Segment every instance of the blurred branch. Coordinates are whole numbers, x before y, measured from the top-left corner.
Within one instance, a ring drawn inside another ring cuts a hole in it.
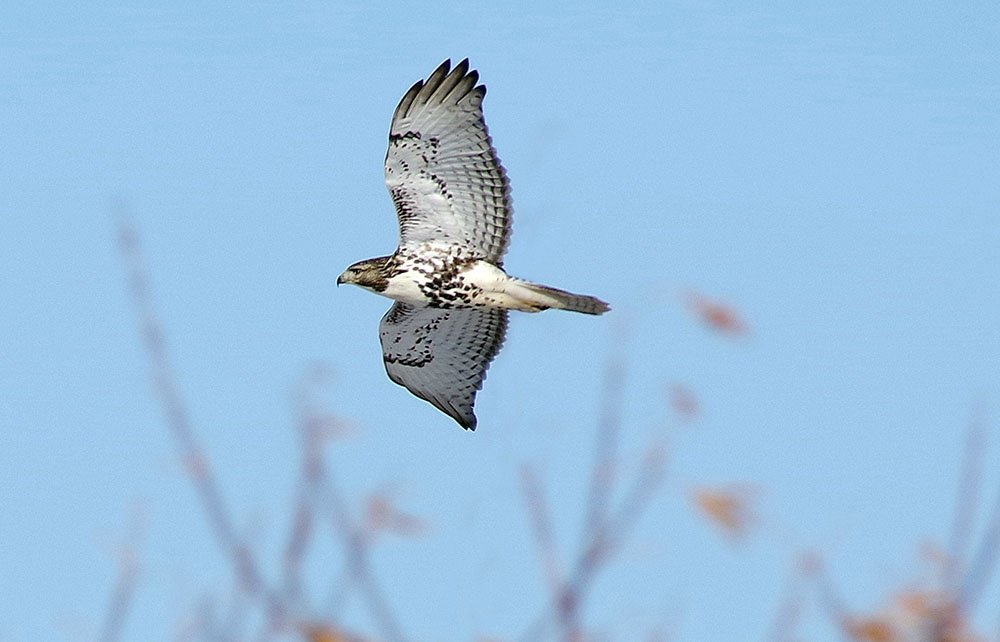
[[[304,383],[296,401],[303,451],[303,490],[299,498],[297,512],[297,525],[293,528],[285,554],[285,569],[286,581],[296,584],[299,565],[311,531],[314,510],[322,511],[330,520],[344,547],[348,567],[344,582],[353,582],[360,590],[374,620],[381,628],[385,639],[391,642],[402,642],[406,639],[391,608],[370,568],[370,549],[368,535],[363,526],[353,523],[346,501],[340,493],[322,457],[322,442],[324,437],[342,431],[334,429],[332,419],[315,400],[315,390],[322,381],[322,372],[313,370]]]
[[[978,500],[981,477],[981,454],[984,450],[986,421],[981,411],[970,425],[967,439],[962,481],[949,553],[948,579],[955,581],[962,571],[961,556],[971,532],[975,505]],[[956,602],[959,609],[967,614],[973,612],[997,565],[997,555],[1000,550],[1000,489],[998,489],[983,539],[964,572],[964,576],[958,589]]]
[[[967,429],[955,509],[945,564],[944,585],[954,590],[957,586],[962,570],[963,562],[972,528],[982,480],[983,453],[985,444],[985,428],[982,417],[977,414],[970,423]]]
[[[120,564],[119,572],[115,587],[105,617],[98,640],[102,642],[114,642],[120,639],[125,619],[133,600],[138,574],[138,566],[134,558],[123,560]]]
[[[348,513],[345,502],[328,474],[324,474],[319,483],[313,489],[318,506],[324,509],[331,520],[337,533],[341,536],[347,561],[349,575],[360,589],[374,619],[382,629],[384,637],[391,642],[404,642],[405,638],[379,584],[370,569],[368,537],[364,530],[353,525]]]
[[[976,554],[972,559],[960,589],[957,602],[966,613],[974,611],[977,603],[991,579],[996,567],[998,554],[1000,550],[1000,489],[998,489],[997,496],[992,509],[985,534]]]
[[[605,556],[609,557],[616,554],[662,484],[666,471],[666,448],[660,444],[653,444],[648,447],[635,480],[611,518],[603,535]]]
[[[564,574],[559,558],[552,527],[549,509],[539,482],[533,470],[529,466],[524,466],[521,471],[522,485],[524,500],[533,524],[535,540],[550,589],[555,594],[562,590],[565,581]]]
[[[833,584],[826,570],[824,561],[818,553],[807,553],[803,558],[802,565],[804,575],[811,578],[818,592],[818,600],[820,605],[826,612],[830,620],[836,624],[836,628],[843,639],[849,642],[852,638],[847,633],[851,625],[851,618],[838,591]]]
[[[113,642],[120,639],[125,620],[131,607],[134,597],[139,575],[138,544],[143,528],[141,510],[136,508],[133,514],[127,539],[118,552],[118,575],[97,640],[101,642]]]
[[[803,582],[805,575],[809,572],[810,558],[803,556],[794,561],[787,583],[783,599],[781,601],[769,628],[769,632],[765,639],[770,642],[791,642],[794,638],[795,629],[801,616],[804,598],[804,591]]]
[[[256,562],[251,552],[236,534],[230,515],[208,461],[194,433],[187,408],[181,396],[168,356],[162,325],[152,301],[148,275],[138,234],[133,222],[127,212],[120,210],[117,222],[119,249],[125,263],[130,296],[138,318],[154,391],[160,403],[167,425],[190,475],[216,540],[229,559],[243,589],[249,594],[264,598],[273,616],[282,611],[278,601],[267,594]]]
[[[302,596],[301,577],[301,567],[314,533],[316,519],[312,488],[321,481],[323,469],[323,451],[324,439],[329,431],[326,423],[333,419],[321,411],[316,400],[318,390],[325,386],[329,374],[324,367],[316,366],[309,369],[296,389],[293,400],[298,419],[297,423],[301,452],[300,479],[296,490],[295,509],[283,555],[282,562],[285,594],[297,600]]]
[[[198,602],[193,610],[193,615],[181,623],[178,627],[173,637],[173,642],[190,642],[205,634],[212,632],[212,625],[214,609],[214,603],[208,598],[202,598]]]
[[[942,555],[933,549],[928,552],[930,562],[944,562],[933,581],[905,587],[897,591],[880,607],[858,615],[848,614],[818,558],[806,568],[819,590],[820,602],[844,639],[860,642],[908,642],[919,639],[937,642],[970,642],[986,639],[973,632],[971,617],[994,573],[1000,552],[1000,491],[991,511],[983,538],[967,567],[963,569],[962,557],[971,535],[982,472],[982,453],[985,440],[983,422],[977,418],[970,425],[966,440],[956,508],[946,554]]]
[[[624,365],[621,357],[612,357],[607,365],[605,375],[603,402],[595,449],[595,462],[592,468],[586,513],[582,533],[584,537],[603,530],[607,510],[608,496],[614,479],[615,473],[618,443],[621,426],[622,403],[624,386]]]
[[[178,641],[206,634],[215,639],[243,639],[249,602],[258,600],[265,608],[265,619],[256,639],[267,640],[280,630],[296,629],[310,640],[363,640],[331,625],[300,627],[295,620],[287,621],[287,616],[302,617],[303,598],[301,569],[314,536],[315,523],[319,510],[329,517],[344,546],[348,570],[346,581],[358,586],[375,621],[389,642],[406,642],[398,623],[370,569],[370,539],[364,523],[353,524],[346,504],[326,468],[323,456],[323,440],[339,432],[342,426],[316,402],[316,388],[322,383],[324,373],[316,368],[308,374],[296,398],[302,454],[301,477],[296,494],[295,509],[282,556],[283,591],[277,594],[266,586],[255,555],[237,531],[217,481],[197,437],[171,367],[162,325],[152,300],[147,270],[137,231],[127,212],[120,212],[117,221],[118,245],[125,264],[130,297],[137,315],[154,391],[164,414],[168,428],[193,483],[215,539],[233,567],[238,591],[220,623],[213,612],[202,609],[191,625],[176,632]],[[134,567],[124,567],[104,627],[103,640],[116,640],[132,592]],[[411,532],[420,525],[418,519],[395,511],[387,501],[370,508],[380,522],[375,528]]]
[[[566,641],[581,639],[579,620],[583,604],[598,574],[616,555],[660,486],[665,475],[665,449],[655,444],[649,448],[637,475],[614,514],[608,509],[601,519],[605,527],[590,534],[590,538],[577,557],[573,574],[558,604],[563,620],[567,625],[564,631]]]
[[[613,359],[606,370],[604,405],[598,425],[596,455],[591,474],[580,545],[570,567],[572,571],[567,579],[563,579],[543,493],[530,468],[523,469],[522,478],[525,501],[552,594],[550,605],[526,630],[519,639],[523,642],[545,638],[551,625],[558,624],[565,642],[579,642],[584,639],[580,621],[582,610],[590,589],[598,574],[615,556],[661,485],[665,474],[665,449],[657,443],[649,447],[633,482],[625,492],[618,506],[612,509],[609,500],[616,480],[617,453],[621,427],[622,394],[624,386],[624,367],[621,360]]]
[[[237,531],[216,477],[198,440],[169,359],[163,328],[152,299],[147,271],[136,228],[124,212],[117,221],[119,247],[126,269],[130,296],[137,315],[153,388],[172,438],[188,471],[215,540],[233,569],[236,594],[223,610],[208,601],[190,625],[178,631],[175,639],[245,639],[251,608],[260,605],[264,610],[258,641],[293,632],[312,642],[338,642],[364,639],[348,633],[332,620],[313,618],[305,600],[302,573],[315,540],[318,519],[328,519],[344,551],[345,567],[338,586],[346,595],[357,590],[385,642],[407,641],[371,565],[371,548],[379,532],[413,535],[424,528],[421,519],[398,510],[388,498],[376,495],[368,499],[363,516],[355,519],[324,456],[325,440],[343,430],[343,425],[317,401],[317,389],[325,382],[323,370],[309,371],[294,398],[301,447],[300,476],[293,498],[293,511],[280,559],[281,585],[277,592],[267,586],[254,552]],[[597,426],[594,462],[590,472],[579,547],[570,565],[561,565],[549,512],[542,487],[531,468],[522,469],[523,492],[550,589],[552,600],[522,639],[547,635],[555,624],[566,642],[583,641],[580,619],[590,588],[601,570],[616,556],[662,483],[665,472],[665,449],[659,445],[650,445],[634,477],[615,505],[619,442],[621,437],[625,366],[622,359],[611,359],[606,367],[603,404]],[[101,639],[111,641],[118,637],[134,583],[134,569],[123,569]]]

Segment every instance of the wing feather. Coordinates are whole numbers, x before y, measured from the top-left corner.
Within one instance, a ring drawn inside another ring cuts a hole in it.
[[[380,335],[386,372],[392,381],[407,388],[411,393],[429,402],[453,418],[466,429],[474,430],[477,423],[473,410],[477,391],[481,389],[490,363],[502,347],[507,327],[507,310],[489,308],[442,309],[417,306],[396,302],[380,322]]]
[[[451,69],[450,61],[445,61],[426,80],[414,84],[404,96],[394,112],[385,164],[386,184],[397,210],[400,228],[400,247],[417,245],[430,241],[457,245],[476,258],[482,258],[500,266],[510,240],[512,215],[509,181],[492,145],[481,109],[486,87],[478,84],[478,72],[470,71],[467,58]]]

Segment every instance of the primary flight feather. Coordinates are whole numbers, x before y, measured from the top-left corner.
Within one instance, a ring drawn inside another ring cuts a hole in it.
[[[385,164],[386,183],[399,218],[400,240],[395,254],[354,263],[337,280],[357,285],[397,301],[379,323],[385,368],[390,379],[445,412],[466,429],[474,430],[477,422],[473,409],[476,393],[482,386],[488,366],[502,346],[507,326],[507,309],[534,312],[554,308],[598,315],[610,310],[606,303],[592,296],[579,295],[508,276],[501,267],[511,234],[512,212],[509,181],[495,151],[483,117],[482,102],[487,90],[465,59],[453,69],[447,60],[425,81],[417,81],[403,97],[393,115]]]

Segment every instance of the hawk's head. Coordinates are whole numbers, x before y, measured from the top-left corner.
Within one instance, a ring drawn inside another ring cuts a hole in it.
[[[347,268],[337,279],[337,285],[345,283],[353,284],[378,292],[384,291],[388,285],[389,269],[389,261],[391,257],[387,256],[360,261]]]

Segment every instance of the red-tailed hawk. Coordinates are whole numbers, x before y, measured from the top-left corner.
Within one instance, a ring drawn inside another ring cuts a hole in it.
[[[481,388],[488,366],[503,345],[509,309],[533,312],[554,308],[598,315],[610,310],[607,304],[595,297],[579,295],[508,276],[502,268],[502,259],[511,238],[512,212],[509,183],[488,134],[481,107],[486,91],[466,58],[451,71],[450,59],[441,64],[427,80],[415,83],[400,101],[393,115],[385,164],[386,183],[399,218],[400,240],[395,254],[354,263],[339,277],[337,283],[352,283],[397,301],[379,324],[385,367],[389,378],[446,413],[467,429],[474,430],[477,422],[473,409],[476,392]]]

